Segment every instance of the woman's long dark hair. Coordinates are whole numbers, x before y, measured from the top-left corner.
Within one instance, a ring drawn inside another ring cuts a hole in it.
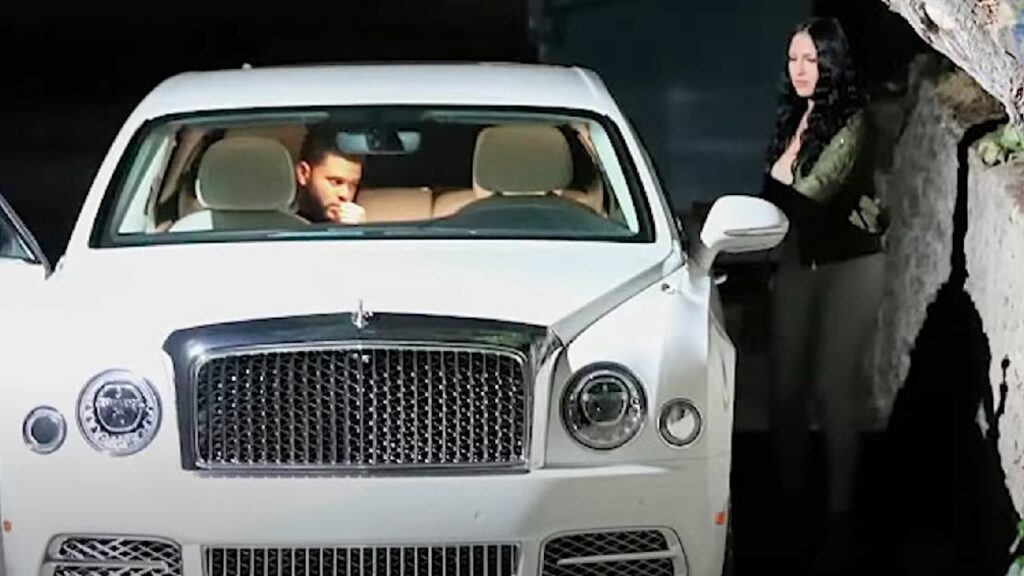
[[[838,22],[831,18],[812,18],[797,26],[790,37],[800,33],[808,33],[816,47],[819,76],[813,96],[814,107],[810,115],[795,166],[812,166],[828,143],[854,113],[863,107],[866,101],[850,51],[846,36]],[[788,65],[782,74],[780,93],[773,138],[769,147],[768,170],[783,152],[794,134],[807,105],[806,99],[797,94],[788,75]]]

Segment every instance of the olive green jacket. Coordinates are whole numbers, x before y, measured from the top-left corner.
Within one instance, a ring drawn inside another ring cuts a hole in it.
[[[805,196],[821,203],[826,203],[833,199],[852,171],[863,143],[865,129],[864,111],[857,111],[846,123],[823,150],[811,169],[807,171],[805,166],[798,165],[794,171],[793,188]]]
[[[794,180],[791,186],[782,185],[768,175],[766,179],[766,196],[786,212],[799,242],[802,260],[811,266],[881,251],[881,235],[884,230],[884,216],[875,197],[873,185],[873,156],[872,133],[866,113],[862,110],[852,115],[847,122],[833,137],[810,168],[798,162],[794,167]]]
[[[806,166],[797,166],[795,170],[793,188],[805,196],[821,204],[835,203],[848,213],[847,221],[867,232],[876,234],[881,232],[881,208],[870,185],[872,166],[860,166],[860,173],[855,173],[859,163],[870,160],[868,141],[869,133],[865,112],[861,110],[851,116],[844,127],[832,138],[810,170],[805,170]],[[851,187],[862,188],[850,190]]]

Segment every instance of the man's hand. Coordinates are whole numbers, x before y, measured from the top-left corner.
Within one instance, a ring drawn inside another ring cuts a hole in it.
[[[339,205],[333,205],[328,208],[328,217],[331,221],[342,224],[360,224],[365,223],[366,219],[365,209],[353,202],[345,202]]]

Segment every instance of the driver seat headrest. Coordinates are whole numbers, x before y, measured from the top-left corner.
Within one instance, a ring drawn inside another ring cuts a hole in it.
[[[282,211],[288,208],[295,196],[295,177],[291,157],[286,148],[276,140],[260,137],[232,137],[217,142],[210,146],[200,164],[196,187],[196,196],[203,208],[213,210],[240,211]]]
[[[573,175],[573,164],[569,145],[561,131],[553,126],[537,124],[511,124],[486,128],[478,135],[474,152],[473,171],[474,190],[479,198],[493,194],[514,195],[536,195],[559,191],[570,186]]]

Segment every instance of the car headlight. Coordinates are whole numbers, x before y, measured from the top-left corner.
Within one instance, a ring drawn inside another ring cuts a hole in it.
[[[562,403],[562,414],[565,426],[575,440],[590,448],[598,450],[611,450],[622,446],[631,440],[641,430],[647,414],[646,396],[637,379],[626,369],[618,365],[601,363],[586,367],[575,374],[566,388]]]
[[[115,456],[123,456],[133,454],[145,448],[153,439],[160,425],[161,409],[157,393],[149,382],[131,372],[123,370],[110,370],[96,376],[88,382],[79,400],[78,411],[79,427],[87,440],[96,450]]]

